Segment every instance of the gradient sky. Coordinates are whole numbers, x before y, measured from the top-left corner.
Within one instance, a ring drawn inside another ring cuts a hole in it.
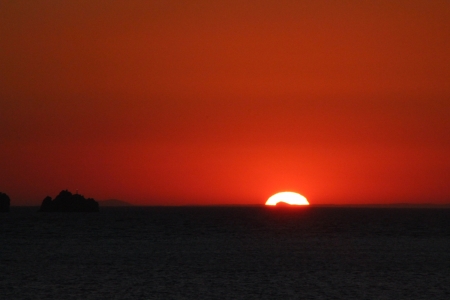
[[[0,1],[0,190],[10,195],[13,205],[39,205],[46,195],[55,196],[64,188],[99,200],[113,198],[143,205],[214,204],[263,204],[272,193],[288,190],[302,193],[312,204],[417,203],[450,203],[450,1],[360,1],[300,1],[296,0],[220,1],[117,1],[97,0],[75,1],[15,1]]]

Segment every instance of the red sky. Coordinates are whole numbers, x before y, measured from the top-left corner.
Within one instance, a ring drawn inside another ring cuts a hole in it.
[[[450,203],[450,1],[401,1],[137,1],[21,1],[0,2],[0,190],[10,195],[13,205],[38,205],[46,195],[56,196],[61,189],[69,189],[99,200],[116,198],[142,205],[215,204],[263,204],[272,193],[289,190],[301,193],[313,204],[397,203]]]

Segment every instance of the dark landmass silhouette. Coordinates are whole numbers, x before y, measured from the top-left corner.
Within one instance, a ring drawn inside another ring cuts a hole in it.
[[[8,195],[4,193],[0,192],[0,212],[9,212],[10,206],[10,199]]]
[[[295,208],[302,208],[310,206],[308,205],[294,205],[281,201],[277,203],[276,203],[275,207],[278,208],[290,208],[288,209]]]
[[[113,199],[110,199],[106,200],[98,201],[100,206],[103,207],[112,207],[127,206],[131,206],[133,205],[129,203],[121,200]]]
[[[276,207],[290,207],[291,205],[285,202],[281,202],[283,201],[276,203]]]
[[[99,204],[94,199],[90,198],[86,199],[84,196],[77,194],[73,194],[67,190],[62,190],[59,194],[53,201],[49,195],[44,199],[42,203],[39,211],[42,212],[99,212]]]

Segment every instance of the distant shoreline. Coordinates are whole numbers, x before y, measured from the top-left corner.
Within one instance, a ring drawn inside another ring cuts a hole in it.
[[[308,206],[294,206],[291,208],[415,208],[419,209],[421,208],[425,209],[428,208],[432,209],[435,208],[439,208],[450,209],[450,204],[311,204]],[[98,201],[101,208],[147,208],[156,207],[154,208],[163,207],[174,207],[172,208],[181,207],[266,207],[270,209],[280,209],[289,208],[289,206],[278,207],[276,206],[267,206],[263,204],[223,204],[199,205],[195,204],[181,205],[135,205],[124,202],[124,204],[116,205],[112,205],[104,204],[103,201]],[[10,208],[34,208],[39,209],[40,205],[11,205]]]

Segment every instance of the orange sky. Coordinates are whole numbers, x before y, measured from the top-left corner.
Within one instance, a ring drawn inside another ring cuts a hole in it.
[[[261,204],[275,192],[290,190],[304,194],[312,204],[397,203],[450,203],[450,5],[449,1],[245,1],[108,1],[104,0],[74,1],[17,1],[0,2],[0,190],[10,195],[13,205],[39,204],[46,195],[56,196],[61,189],[77,190],[86,196],[98,199],[118,198],[136,204],[160,205],[189,204]]]

